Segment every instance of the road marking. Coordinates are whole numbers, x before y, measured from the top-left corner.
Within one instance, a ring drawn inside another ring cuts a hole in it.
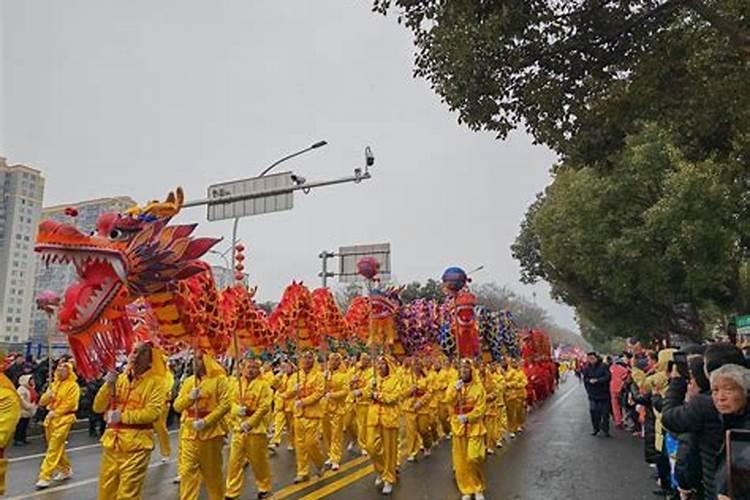
[[[8,459],[8,463],[17,463],[44,457],[46,454],[46,452],[40,453],[18,457]],[[101,447],[101,443],[94,443],[96,444],[85,445],[77,447],[66,449],[66,453],[73,453],[79,451]],[[174,430],[168,431],[169,434],[173,434],[179,431],[176,429]]]
[[[322,499],[331,494],[350,485],[375,472],[374,466],[370,464],[338,480],[320,488],[301,498],[300,500],[317,500]]]
[[[92,484],[98,483],[100,477],[96,477],[80,481],[73,482],[63,485],[33,492],[29,494],[12,497],[7,500],[23,500],[41,497],[48,494],[65,491]],[[166,462],[159,461],[149,464],[148,469],[176,462],[176,459],[171,459]]]
[[[555,401],[552,405],[545,409],[546,411],[550,411],[555,408],[561,404],[575,391],[578,386],[574,386],[565,393]]]
[[[29,436],[27,439],[30,440],[37,440],[44,439],[45,436],[43,432],[41,434]],[[77,434],[81,433],[88,432],[88,429],[78,429],[76,430],[72,430],[68,433],[71,434]]]
[[[339,470],[334,472],[330,471],[326,472],[323,476],[312,479],[302,483],[290,485],[276,492],[273,496],[274,500],[281,500],[322,482],[338,475],[339,475],[348,470],[369,461],[369,457],[363,456],[349,461],[342,464]]]

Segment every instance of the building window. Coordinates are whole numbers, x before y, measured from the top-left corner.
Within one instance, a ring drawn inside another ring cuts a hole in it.
[[[19,336],[15,335],[12,337],[13,341],[18,341],[18,337]]]
[[[15,323],[19,323],[21,322],[21,318],[20,317],[16,317],[15,319]]]

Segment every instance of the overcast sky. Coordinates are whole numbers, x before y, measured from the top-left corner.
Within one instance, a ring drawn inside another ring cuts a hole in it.
[[[555,156],[519,131],[504,142],[495,140],[492,134],[474,133],[462,126],[423,80],[412,79],[413,49],[410,34],[394,20],[371,13],[368,0],[223,0],[219,2],[203,0],[1,0],[0,156],[41,169],[46,177],[45,204],[69,203],[102,196],[128,195],[139,201],[163,197],[169,189],[181,184],[190,198],[204,197],[208,184],[256,175],[277,158],[325,138],[330,145],[285,164],[310,181],[344,176],[363,163],[363,147],[371,145],[377,159],[372,181],[317,190],[296,196],[294,210],[241,220],[239,235],[248,248],[248,268],[261,300],[278,300],[285,285],[295,278],[317,286],[320,250],[351,244],[391,242],[394,273],[401,282],[439,277],[446,266],[485,267],[475,281],[498,281],[530,296],[533,289],[519,284],[519,267],[509,251],[527,206],[550,181],[549,170]],[[206,223],[204,208],[187,209],[180,219],[199,221],[201,234],[231,236],[231,222]],[[563,326],[575,328],[571,309],[550,300],[546,287],[539,285],[537,301]]]

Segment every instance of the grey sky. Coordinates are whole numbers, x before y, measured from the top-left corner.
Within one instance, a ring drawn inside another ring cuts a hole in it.
[[[508,251],[527,206],[549,181],[548,170],[555,156],[519,132],[502,143],[489,134],[474,133],[461,126],[424,81],[412,79],[413,49],[409,33],[394,20],[370,13],[368,0],[224,1],[172,0],[0,0],[2,62],[0,84],[0,152],[12,163],[25,163],[45,171],[47,205],[111,195],[129,195],[140,201],[163,196],[170,189],[182,184],[189,198],[204,197],[207,184],[255,175],[274,159],[324,138],[330,145],[285,165],[311,180],[348,175],[362,163],[364,145],[372,145],[377,161],[372,182],[323,189],[296,198],[294,211],[242,220],[240,236],[248,248],[250,278],[259,285],[259,299],[277,300],[286,284],[296,278],[317,286],[318,252],[345,244],[392,242],[394,272],[402,282],[437,277],[447,265],[487,266],[477,281],[495,280],[530,295],[532,289],[518,284],[519,267]],[[576,328],[569,308],[551,302],[544,286],[538,286],[538,300],[562,326]],[[189,209],[180,219],[201,221],[200,233],[230,236],[231,222],[206,223],[203,209]]]

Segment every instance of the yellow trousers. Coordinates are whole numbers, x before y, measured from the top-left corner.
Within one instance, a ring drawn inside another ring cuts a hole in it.
[[[449,404],[440,403],[438,409],[438,416],[439,424],[442,429],[442,433],[447,436],[451,434],[451,430],[450,419],[451,408]]]
[[[372,460],[375,469],[385,483],[395,484],[397,480],[396,470],[398,463],[398,440],[399,428],[387,428],[380,426],[370,426],[368,429],[368,441],[367,450]]]
[[[484,436],[468,437],[454,435],[452,439],[452,452],[453,466],[455,473],[455,480],[461,495],[469,495],[484,492],[485,486],[485,479],[483,467],[483,461],[473,460],[469,460],[469,454],[468,452],[470,443],[474,446],[483,446]]]
[[[499,407],[498,428],[498,432],[499,438],[503,437],[504,433],[508,431],[507,408],[505,404]]]
[[[407,458],[416,457],[420,449],[420,442],[418,424],[418,414],[411,412],[404,412],[405,422],[405,434],[403,455]]]
[[[511,432],[518,432],[523,426],[525,418],[525,409],[523,400],[512,400],[506,403],[507,407],[507,415],[509,430]]]
[[[358,432],[356,418],[356,411],[352,408],[346,412],[343,418],[343,426],[345,437],[345,441],[347,444],[351,442],[357,444],[358,440]]]
[[[128,452],[120,452],[110,449],[104,449],[102,455],[101,466],[99,478],[98,497],[101,500],[115,499],[120,500],[138,500],[142,498],[142,489],[151,455],[151,450],[144,450]]]
[[[325,459],[322,451],[320,447],[320,419],[313,419],[301,417],[295,417],[294,422],[295,452],[298,476],[309,476],[309,468],[311,461],[318,469],[322,471]]]
[[[336,414],[328,414],[323,420],[324,441],[328,444],[328,458],[331,463],[340,464],[343,455],[344,437],[344,415]]]
[[[367,450],[368,434],[367,417],[369,409],[369,405],[365,404],[357,404],[355,407],[355,417],[358,436],[358,443],[360,450]]]
[[[7,463],[7,458],[0,458],[0,496],[4,496],[6,489],[6,485]]]
[[[171,445],[168,431],[166,423],[169,410],[169,406],[166,404],[158,419],[154,422],[153,426],[159,443],[160,452],[163,457],[171,457]]]
[[[499,416],[495,414],[496,415],[488,415],[486,414],[484,419],[486,431],[486,446],[489,448],[494,448],[500,436],[499,431]]]
[[[440,410],[439,406],[436,408],[431,408],[431,412],[430,414],[431,420],[431,424],[433,431],[433,441],[437,443],[441,441],[445,436],[446,434],[440,419]]]
[[[204,482],[207,490],[209,500],[224,500],[224,483],[222,467],[223,463],[222,450],[224,442],[223,436],[204,441],[188,439],[182,439],[180,443],[181,457],[182,461],[180,475],[180,500],[198,500],[200,491],[201,483]]]
[[[69,472],[72,468],[69,458],[65,450],[65,446],[72,423],[59,426],[51,424],[45,427],[45,435],[47,443],[47,449],[45,457],[41,465],[38,479],[50,481],[55,471]]]
[[[257,492],[270,492],[272,488],[271,472],[267,454],[268,439],[265,434],[250,434],[239,432],[235,432],[232,437],[230,451],[226,487],[226,497],[235,499],[240,498],[244,483],[244,469],[247,462],[251,466],[255,479]]]

